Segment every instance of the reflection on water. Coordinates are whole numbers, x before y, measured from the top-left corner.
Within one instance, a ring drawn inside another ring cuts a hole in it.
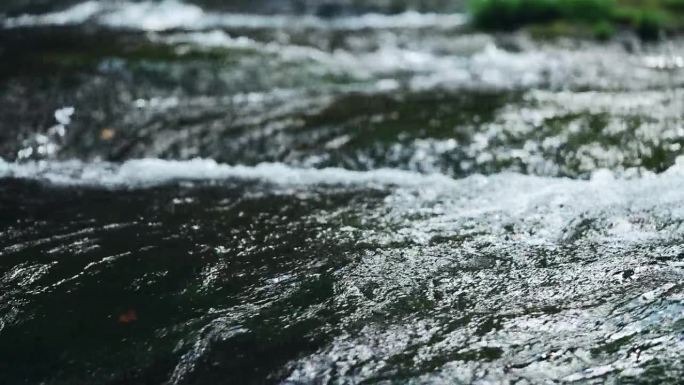
[[[624,382],[675,383],[684,375],[683,205],[684,75],[680,63],[684,45],[680,40],[643,45],[627,38],[602,45],[573,41],[533,41],[521,34],[494,36],[468,31],[460,4],[442,1],[236,2],[29,2],[14,0],[5,4],[0,39],[0,378],[2,384],[145,383],[196,384],[234,383],[329,384],[378,383]]]

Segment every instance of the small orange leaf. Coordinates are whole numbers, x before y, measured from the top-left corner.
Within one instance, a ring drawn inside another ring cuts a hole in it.
[[[110,128],[105,128],[101,130],[100,137],[103,141],[104,140],[108,141],[114,138],[115,134],[116,134],[114,130]]]
[[[127,324],[138,320],[137,312],[133,309],[129,309],[126,313],[121,314],[118,318],[118,322],[123,324]]]

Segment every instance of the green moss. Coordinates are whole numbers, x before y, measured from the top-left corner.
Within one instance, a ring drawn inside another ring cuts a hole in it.
[[[539,39],[555,39],[561,37],[570,37],[582,39],[595,39],[603,41],[610,39],[616,32],[615,26],[611,23],[603,21],[593,23],[585,22],[574,22],[562,20],[558,20],[550,23],[533,24],[526,28],[533,37]]]
[[[684,28],[684,0],[471,0],[469,8],[474,26],[485,30],[512,30],[524,27],[535,27],[537,34],[541,31],[543,35],[551,35],[592,36],[601,40],[609,39],[615,32],[617,28],[632,30],[645,39],[656,39],[666,32],[679,31]]]
[[[609,40],[615,33],[615,28],[613,24],[604,20],[597,23],[593,26],[593,33],[594,37],[598,40],[603,40],[601,41]]]
[[[660,34],[664,31],[667,21],[667,16],[659,10],[645,10],[640,13],[635,25],[637,31],[640,36],[647,39],[653,39],[658,38]]]
[[[674,11],[679,12],[684,12],[684,0],[663,0],[662,2],[663,8]]]
[[[469,3],[474,25],[484,28],[499,29],[512,29],[532,23],[545,23],[560,20],[593,21],[603,20],[610,17],[615,6],[614,0],[489,0],[474,0]]]

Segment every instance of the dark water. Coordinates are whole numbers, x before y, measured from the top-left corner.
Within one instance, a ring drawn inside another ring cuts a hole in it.
[[[534,41],[520,34],[493,36],[468,31],[457,2],[423,1],[92,2],[12,0],[0,6],[5,15],[0,32],[0,384],[397,384],[680,383],[684,375],[684,55],[680,39],[643,45],[626,36],[605,45],[573,41]]]

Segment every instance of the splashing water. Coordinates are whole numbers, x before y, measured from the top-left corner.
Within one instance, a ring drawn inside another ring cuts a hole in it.
[[[427,10],[413,2],[391,14],[366,2],[341,3],[331,15],[283,11],[267,1],[231,8],[166,0],[158,2],[65,2],[42,14],[15,10],[0,23],[0,341],[0,383],[336,384],[575,383],[678,383],[684,375],[684,193],[684,108],[681,40],[643,45],[632,42],[535,41],[522,34],[495,36],[468,31],[464,16],[436,5]]]

